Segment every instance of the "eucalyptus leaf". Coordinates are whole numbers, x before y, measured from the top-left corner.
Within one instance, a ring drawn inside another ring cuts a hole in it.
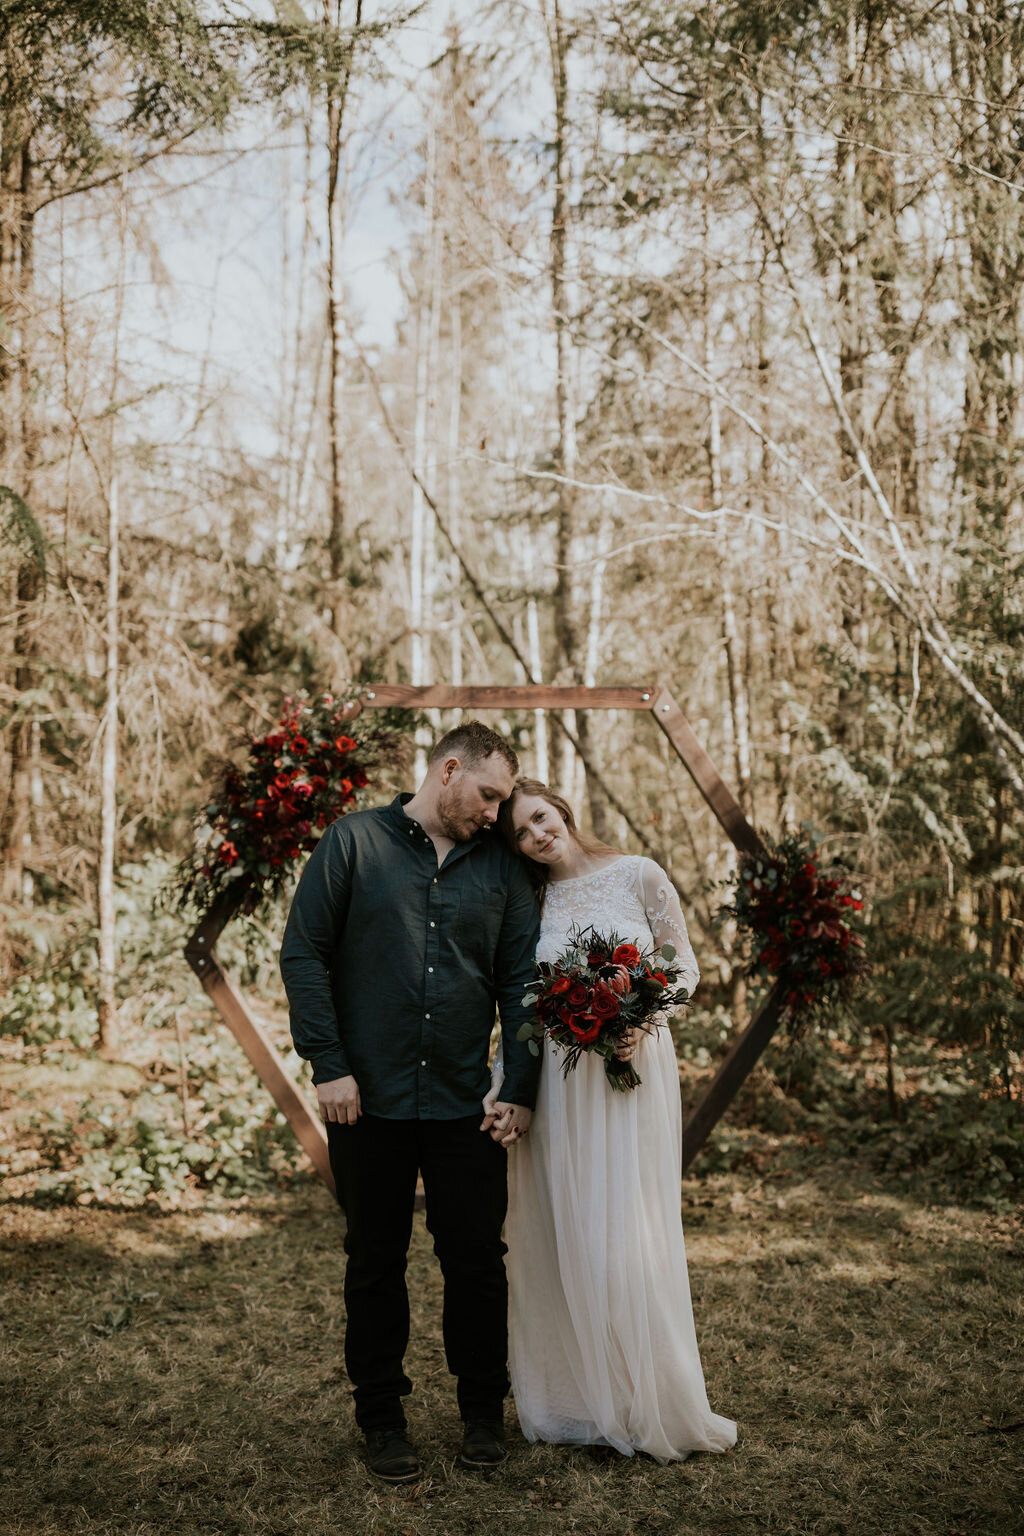
[[[677,952],[674,946],[670,943],[666,943],[661,946],[661,954],[664,959],[669,962],[674,960]]]
[[[531,1038],[528,1042],[528,1048],[531,1054],[536,1057],[540,1054],[539,1048],[536,1042]]]

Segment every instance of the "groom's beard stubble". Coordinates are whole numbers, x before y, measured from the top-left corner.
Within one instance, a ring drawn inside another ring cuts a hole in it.
[[[456,842],[469,841],[478,829],[479,824],[467,811],[462,792],[453,787],[448,796],[439,800],[438,807],[438,818],[445,836]]]

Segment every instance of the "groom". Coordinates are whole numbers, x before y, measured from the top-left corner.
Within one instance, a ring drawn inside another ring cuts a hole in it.
[[[459,1460],[471,1468],[491,1468],[506,1457],[502,1402],[507,1392],[507,1286],[501,1234],[507,1203],[506,1147],[528,1131],[539,1067],[516,1033],[528,1016],[521,1000],[532,978],[539,923],[536,898],[522,865],[491,830],[520,768],[515,754],[499,735],[471,720],[438,740],[416,795],[401,794],[387,807],[348,814],[328,827],[303,871],[286,927],[281,958],[296,1051],[311,1062],[340,1204],[346,1213],[346,1364],[371,1471],[392,1484],[416,1481],[421,1467],[407,1434],[401,1399],[412,1390],[402,1365],[410,1329],[405,1273],[418,1170],[424,1181],[427,1223],[444,1276],[443,1335],[465,1430]],[[497,1004],[501,1022],[505,1073],[501,1100],[480,1125],[481,1101],[489,1086],[488,1047]]]

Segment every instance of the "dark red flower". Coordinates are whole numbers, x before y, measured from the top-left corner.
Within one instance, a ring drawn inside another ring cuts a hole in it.
[[[611,964],[626,966],[628,968],[638,965],[640,959],[639,952],[635,945],[626,943],[618,946],[614,951],[611,958]]]
[[[560,995],[569,991],[573,983],[567,977],[559,976],[552,981],[549,991],[551,995]]]
[[[220,861],[229,867],[233,866],[238,862],[239,854],[235,844],[229,840],[225,840],[220,845],[218,851],[218,857]]]
[[[581,983],[577,982],[571,987],[566,1000],[569,1007],[577,1012],[586,1006],[589,1000],[589,990]]]
[[[307,752],[309,744],[306,738],[299,734],[295,734],[292,738],[290,745],[291,751],[296,755],[303,755]]]
[[[577,1040],[582,1044],[588,1044],[596,1040],[600,1032],[602,1023],[601,1019],[590,1014],[582,1014],[572,1020],[569,1027]]]
[[[600,982],[595,985],[593,1000],[591,1007],[592,1015],[601,1020],[616,1018],[620,1012],[620,1005],[614,992],[604,983]]]
[[[352,751],[356,745],[354,739],[344,735],[339,735],[334,742],[334,747],[339,754],[345,754]]]

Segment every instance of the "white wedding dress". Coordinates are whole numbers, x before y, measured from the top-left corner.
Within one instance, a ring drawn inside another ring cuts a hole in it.
[[[663,1462],[686,1457],[692,1450],[723,1452],[736,1442],[736,1426],[709,1407],[694,1328],[681,1217],[681,1111],[677,1063],[670,1031],[664,1027],[642,1038],[633,1060],[643,1083],[631,1093],[611,1090],[600,1057],[584,1054],[576,1070],[563,1077],[561,1050],[546,1039],[539,1094],[529,1133],[509,1156],[508,1242],[510,1371],[520,1424],[528,1441],[609,1445],[628,1456],[640,1450]],[[642,947],[670,942],[691,992],[700,978],[676,892],[664,871],[650,859],[624,855],[583,876],[548,884],[537,959],[551,962],[566,945],[571,928],[590,926]]]

